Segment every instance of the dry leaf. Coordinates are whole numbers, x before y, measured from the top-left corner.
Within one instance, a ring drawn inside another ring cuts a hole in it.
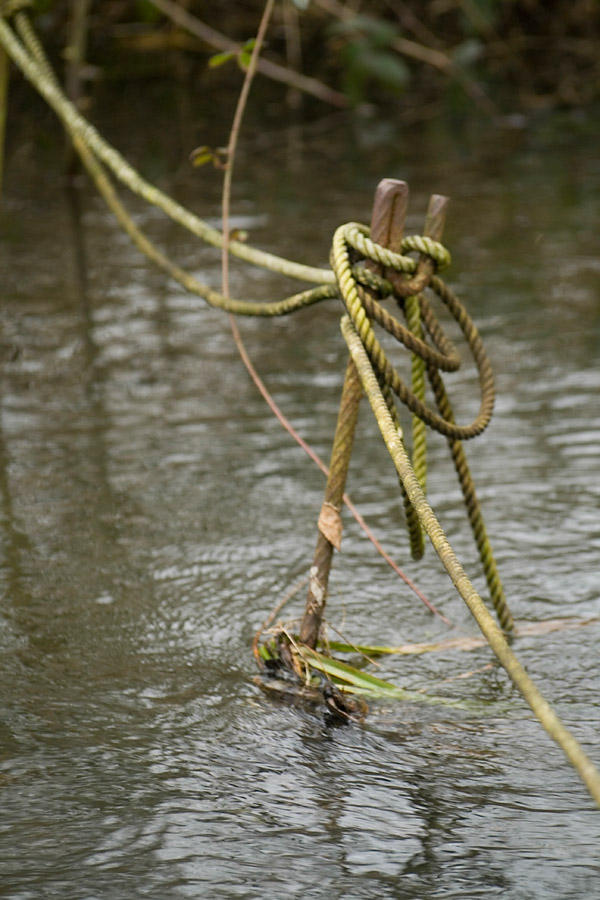
[[[341,548],[342,528],[342,523],[340,513],[331,503],[324,502],[321,509],[318,522],[318,526],[319,530],[323,535],[334,547],[338,552]]]

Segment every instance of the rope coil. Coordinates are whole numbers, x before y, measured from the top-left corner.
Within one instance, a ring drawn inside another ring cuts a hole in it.
[[[367,226],[357,223],[347,223],[345,227],[345,234],[348,245],[359,251],[363,257],[399,272],[413,274],[417,267],[417,261],[411,257],[393,251],[371,240],[369,236],[370,230]],[[430,258],[438,270],[446,269],[451,263],[451,256],[448,250],[440,243],[424,235],[413,235],[402,238],[402,251],[416,251]]]
[[[406,328],[374,299],[369,297],[357,279],[350,255],[350,249],[357,250],[365,257],[397,272],[413,274],[418,266],[416,260],[388,250],[371,241],[366,226],[350,223],[338,228],[334,235],[330,260],[339,288],[342,300],[370,359],[380,383],[387,385],[408,409],[432,428],[447,437],[465,440],[481,434],[490,422],[495,400],[494,378],[490,362],[476,327],[461,302],[446,284],[436,275],[430,275],[428,286],[439,297],[459,326],[469,346],[478,370],[481,398],[479,413],[472,423],[462,426],[446,418],[424,403],[404,382],[389,360],[372,327],[372,319],[414,353],[422,358],[427,365],[454,372],[461,363],[450,341],[445,336],[427,301],[420,295],[418,301],[425,326],[437,348],[437,352]],[[413,236],[403,239],[402,246],[424,253],[432,259],[436,266],[449,264],[450,254],[442,245],[428,238]],[[395,286],[390,285],[397,297]]]

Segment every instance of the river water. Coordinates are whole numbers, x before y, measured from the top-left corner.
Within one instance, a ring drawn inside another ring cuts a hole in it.
[[[272,417],[236,355],[226,318],[166,279],[131,247],[90,187],[81,186],[79,223],[58,176],[63,147],[53,120],[32,102],[40,126],[14,130],[9,146],[2,228],[0,482],[2,551],[0,573],[0,895],[12,898],[345,897],[589,898],[598,895],[600,817],[574,771],[540,728],[486,648],[386,659],[377,674],[404,686],[480,703],[478,713],[412,704],[373,703],[364,725],[332,728],[319,710],[277,703],[253,685],[252,635],[280,597],[308,571],[324,479]],[[334,117],[303,128],[272,115],[264,130],[254,109],[245,125],[233,197],[234,221],[265,249],[323,266],[335,225],[348,220],[368,221],[374,188],[381,177],[404,177],[412,187],[409,230],[420,230],[429,191],[452,195],[446,240],[455,260],[447,278],[463,297],[484,338],[497,375],[498,401],[490,429],[466,447],[510,604],[518,622],[600,617],[600,368],[598,221],[600,158],[592,116],[554,115],[484,126],[464,121],[425,122],[412,129]],[[350,518],[332,576],[329,621],[353,641],[396,644],[478,633],[430,548],[421,564],[410,561],[395,476],[366,403],[361,413],[348,490],[386,548],[453,623],[450,628],[431,615],[384,564]],[[340,307],[333,301],[281,320],[240,322],[252,358],[281,407],[317,451],[328,456],[347,351],[339,331]],[[192,126],[164,103],[134,101],[124,93],[95,111],[96,120],[144,172],[204,217],[219,222],[219,173],[187,166],[188,150],[225,126],[220,112],[206,108]],[[600,763],[599,624],[516,639],[513,649],[596,763]],[[481,575],[444,441],[434,434],[430,450],[430,499],[466,568],[483,590]],[[176,260],[218,287],[220,258],[134,198],[134,216]],[[231,288],[236,295],[274,299],[298,288],[284,279],[234,263]],[[477,410],[476,381],[467,358],[464,370],[446,380],[461,421]],[[302,593],[288,611],[290,619],[302,610]]]

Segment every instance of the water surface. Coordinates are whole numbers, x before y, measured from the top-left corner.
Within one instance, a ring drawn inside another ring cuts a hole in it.
[[[90,189],[82,188],[79,226],[56,171],[61,151],[58,130],[52,140],[18,132],[10,148],[2,226],[0,488],[2,538],[0,632],[0,893],[11,898],[235,897],[584,898],[597,892],[600,819],[578,778],[532,717],[487,649],[386,660],[380,674],[399,684],[484,703],[486,715],[412,705],[374,704],[364,727],[330,728],[319,711],[278,704],[256,690],[250,644],[259,623],[310,564],[324,479],[272,418],[239,362],[224,315],[191,298],[137,254]],[[420,230],[429,191],[452,194],[446,239],[455,260],[449,276],[481,329],[497,374],[498,402],[491,428],[467,448],[511,607],[518,620],[599,616],[600,320],[597,215],[600,163],[593,127],[579,118],[535,118],[518,128],[430,122],[410,132],[335,118],[307,130],[283,123],[263,134],[251,116],[240,155],[233,209],[255,244],[315,264],[326,264],[332,231],[345,220],[368,220],[373,191],[380,177],[404,177],[412,186],[410,228]],[[451,630],[429,614],[379,559],[351,519],[332,576],[329,619],[351,639],[394,644],[477,632],[430,548],[423,563],[410,562],[394,474],[366,404],[362,410],[348,489],[388,550],[452,621]],[[347,351],[339,331],[340,308],[333,302],[279,321],[241,322],[251,356],[286,414],[321,454],[328,455]],[[515,641],[517,655],[592,757],[600,763],[598,625]],[[205,217],[218,222],[218,174],[186,169],[187,136],[168,131],[171,111],[158,108],[154,129],[126,98],[95,112],[112,138],[146,172]],[[443,439],[431,437],[430,498],[470,574],[484,588]],[[178,261],[218,286],[219,258],[133,199],[135,217]],[[232,290],[255,298],[283,296],[296,285],[235,263]],[[478,405],[472,368],[447,379],[460,418],[472,417]],[[216,126],[208,110],[196,129]]]

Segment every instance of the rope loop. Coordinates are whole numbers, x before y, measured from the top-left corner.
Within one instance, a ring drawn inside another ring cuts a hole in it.
[[[451,439],[466,440],[478,435],[488,426],[493,410],[495,395],[492,369],[477,329],[460,300],[438,276],[433,274],[427,278],[427,287],[438,296],[460,328],[468,344],[478,371],[481,394],[480,408],[477,417],[469,425],[457,425],[452,415],[444,416],[421,400],[405,383],[389,360],[373,329],[373,321],[425,362],[431,375],[439,370],[456,371],[461,362],[452,343],[446,336],[425,295],[420,292],[417,297],[422,321],[432,343],[415,335],[381,305],[380,297],[393,295],[402,302],[406,292],[394,277],[393,282],[377,275],[351,257],[351,251],[356,251],[365,259],[410,277],[416,272],[418,264],[415,259],[382,247],[370,239],[368,227],[354,222],[339,226],[334,235],[330,260],[338,285],[341,298],[370,359],[381,385],[390,389],[411,412],[436,431]],[[402,249],[422,253],[432,260],[435,268],[443,268],[450,263],[450,255],[443,245],[426,237],[416,235],[402,239]]]
[[[424,235],[414,235],[404,237],[402,241],[402,251],[415,251],[430,258],[434,264],[435,268],[440,271],[449,267],[451,263],[451,257],[450,253],[444,245]]]
[[[367,226],[354,222],[341,226],[347,245],[356,250],[363,258],[405,274],[414,274],[418,263],[412,258],[392,251],[372,241],[369,236],[370,231]]]
[[[364,225],[357,223],[348,223],[344,228],[348,245],[359,252],[363,257],[386,267],[405,274],[413,274],[417,267],[417,261],[410,257],[403,254],[407,252],[415,251],[431,259],[436,270],[440,271],[448,267],[451,263],[451,256],[448,250],[440,243],[426,236],[420,235],[414,235],[403,237],[401,244],[402,253],[395,252],[372,241],[369,236],[369,229]]]

